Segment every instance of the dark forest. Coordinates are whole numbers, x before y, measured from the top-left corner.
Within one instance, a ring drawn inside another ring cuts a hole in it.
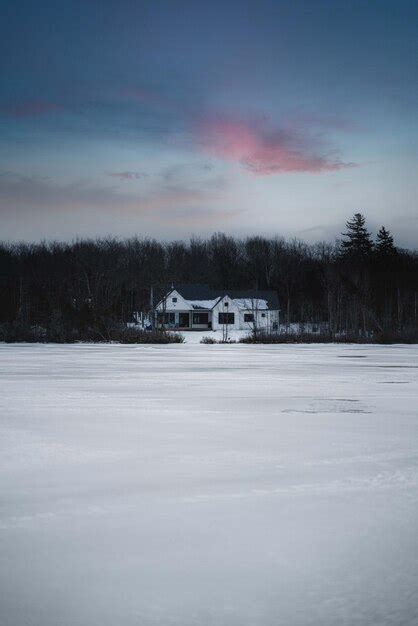
[[[296,239],[288,241],[280,237],[251,236],[240,239],[218,233],[207,239],[194,238],[189,241],[161,242],[147,238],[80,240],[70,243],[49,242],[36,244],[0,243],[0,336],[5,341],[31,341],[43,337],[45,341],[64,342],[82,340],[108,341],[114,338],[118,329],[133,321],[134,311],[148,312],[150,308],[150,293],[172,283],[202,283],[221,289],[272,289],[278,292],[281,312],[281,333],[292,323],[326,323],[330,338],[343,335],[350,339],[372,338],[383,341],[416,341],[418,322],[418,253],[398,248],[390,232],[382,226],[374,238],[368,231],[363,214],[356,213],[335,242],[310,245]]]

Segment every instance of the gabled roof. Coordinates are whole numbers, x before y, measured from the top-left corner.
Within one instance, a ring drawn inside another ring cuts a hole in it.
[[[208,285],[198,284],[173,284],[170,286],[164,287],[159,289],[156,295],[155,304],[158,305],[164,298],[169,296],[175,290],[194,309],[202,310],[211,310],[219,299],[219,293],[211,289],[210,289]]]
[[[186,300],[190,302],[191,306],[196,309],[212,309],[220,299],[227,295],[233,300],[250,301],[248,308],[251,308],[251,301],[266,301],[268,310],[279,310],[279,303],[277,293],[271,290],[243,290],[211,289],[208,285],[200,284],[176,284],[167,290],[167,295],[174,289]],[[260,308],[265,308],[261,305]]]
[[[219,290],[215,290],[211,289],[208,285],[202,284],[175,284],[174,288],[184,299],[189,300],[211,300],[219,298],[220,294]]]
[[[187,301],[191,306],[193,309],[198,310],[212,310],[219,301],[220,299],[218,296],[217,298],[209,300],[187,300]]]
[[[268,310],[279,310],[279,304],[278,297],[276,292],[271,290],[256,290],[237,290],[227,291],[227,293],[231,299],[236,300],[236,299],[252,301],[261,300],[265,300],[267,304]],[[247,308],[251,308],[251,306]]]

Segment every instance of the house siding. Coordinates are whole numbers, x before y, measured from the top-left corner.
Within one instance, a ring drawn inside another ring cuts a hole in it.
[[[251,298],[236,298],[226,295],[218,300],[187,300],[174,288],[156,307],[156,314],[167,313],[172,321],[166,325],[171,328],[186,328],[204,330],[210,328],[217,330],[223,329],[225,325],[219,321],[219,313],[229,313],[234,315],[234,323],[228,323],[228,330],[252,330],[254,326],[253,322],[245,321],[245,315],[249,314],[255,316],[257,328],[261,330],[271,330],[278,327],[279,321],[279,311],[266,308],[266,300],[259,299],[261,309],[244,308],[245,305],[252,302]],[[194,323],[193,316],[199,313],[204,313],[208,315],[208,323]],[[181,315],[187,315],[189,319],[189,326],[180,325]],[[199,304],[203,308],[197,308]],[[212,307],[213,302],[217,303]],[[171,316],[174,315],[174,322]]]

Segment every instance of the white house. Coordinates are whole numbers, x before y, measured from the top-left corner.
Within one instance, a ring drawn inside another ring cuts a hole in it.
[[[165,291],[158,301],[155,308],[157,325],[172,329],[192,330],[197,329],[222,329],[227,325],[229,329],[244,330],[252,330],[255,324],[258,330],[273,331],[279,328],[279,306],[276,292],[249,290],[242,291],[228,290],[214,290],[205,285],[190,285],[176,285]]]

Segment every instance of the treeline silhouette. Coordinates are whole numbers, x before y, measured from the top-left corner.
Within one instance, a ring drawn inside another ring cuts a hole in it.
[[[117,338],[119,330],[133,320],[135,311],[147,312],[150,308],[150,293],[172,283],[203,283],[226,290],[251,288],[277,290],[280,302],[282,330],[294,323],[324,323],[329,336],[357,340],[374,338],[380,341],[417,341],[418,255],[414,252],[398,248],[389,232],[382,226],[374,241],[367,229],[363,215],[357,213],[347,224],[341,239],[335,242],[310,245],[296,239],[287,241],[279,237],[252,236],[241,239],[218,233],[207,239],[192,238],[189,242],[177,241],[166,243],[146,238],[81,240],[70,243],[0,244],[0,339],[8,341],[26,341],[41,340],[59,342],[82,340],[108,341]]]

